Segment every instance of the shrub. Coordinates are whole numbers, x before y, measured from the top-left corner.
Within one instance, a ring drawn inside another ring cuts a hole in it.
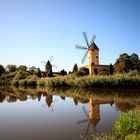
[[[89,75],[89,70],[90,69],[86,68],[83,67],[82,69],[81,67],[77,73],[77,76],[82,76]]]
[[[19,81],[19,86],[23,87],[27,87],[27,80],[25,79]]]
[[[47,83],[43,80],[39,80],[37,83],[38,86],[45,86],[46,84]]]
[[[120,116],[115,125],[115,130],[117,135],[122,138],[130,134],[134,134],[135,132],[135,134],[139,132],[140,132],[140,112],[135,112],[129,111],[128,113],[124,113]]]
[[[25,79],[29,74],[30,73],[20,70],[19,70],[16,75],[14,79],[17,80]]]
[[[19,85],[19,81],[17,80],[13,80],[11,83],[12,86],[18,87]]]
[[[27,86],[34,87],[38,86],[37,85],[37,81],[36,80],[28,79],[27,82]]]

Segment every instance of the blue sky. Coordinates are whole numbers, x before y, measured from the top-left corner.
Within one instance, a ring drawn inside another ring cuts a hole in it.
[[[75,44],[86,46],[86,45],[81,32],[86,31],[88,36],[89,42],[93,35],[96,35],[95,43],[96,43],[100,50],[100,64],[107,64],[114,63],[119,54],[126,52],[126,53],[131,54],[134,52],[140,56],[140,0],[0,0],[0,64],[5,66],[8,64],[15,64],[18,66],[21,64],[26,65],[29,67],[34,66],[39,67],[43,70],[45,65],[40,62],[43,60],[47,61],[52,55],[54,57],[52,63],[59,67],[53,71],[64,69],[68,71],[72,69],[74,64],[76,63],[81,67],[81,60],[84,54],[84,51],[75,49]],[[84,65],[88,64],[88,60],[87,58]]]

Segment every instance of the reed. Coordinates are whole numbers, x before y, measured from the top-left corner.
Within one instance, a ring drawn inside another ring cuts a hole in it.
[[[51,87],[63,87],[67,86],[74,87],[84,87],[101,88],[140,88],[140,75],[132,76],[128,74],[118,74],[120,75],[106,76],[94,76],[78,77],[67,76],[65,77],[57,77],[49,79],[46,80],[46,86]]]

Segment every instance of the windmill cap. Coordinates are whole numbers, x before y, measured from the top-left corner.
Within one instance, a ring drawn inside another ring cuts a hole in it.
[[[93,46],[94,51],[95,50],[99,50],[99,49],[95,43],[94,42],[89,46]]]
[[[51,65],[49,59],[47,62],[47,65]]]

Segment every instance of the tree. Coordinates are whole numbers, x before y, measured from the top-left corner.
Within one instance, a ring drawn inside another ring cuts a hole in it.
[[[140,70],[140,60],[139,58],[139,60],[137,68],[139,72]]]
[[[73,72],[77,72],[78,70],[78,66],[79,65],[75,64],[74,63]]]
[[[131,70],[139,70],[140,68],[139,60],[140,62],[139,57],[136,53],[134,53],[129,56],[128,54],[124,53],[120,55],[116,62],[114,66],[115,66],[115,71],[116,73],[129,72]]]
[[[26,71],[27,71],[27,66],[24,65],[20,65],[17,69],[17,70]]]
[[[82,76],[89,75],[89,69],[84,67],[82,68],[80,68],[80,69],[77,73],[78,76]]]
[[[37,75],[40,79],[41,77],[41,71],[39,67],[37,70]]]
[[[25,79],[29,74],[29,73],[25,71],[20,70],[15,74],[17,75],[13,78],[16,80],[18,80]]]
[[[126,53],[122,53],[124,54],[121,54],[117,60],[116,61],[116,62],[114,66],[115,66],[115,72],[118,73],[129,72],[130,66],[131,68],[130,63],[131,65],[130,60],[130,56]]]
[[[9,66],[8,64],[6,68],[8,72],[15,72],[17,68],[17,66],[15,65],[9,64]]]
[[[114,71],[114,66],[111,64],[110,63],[109,70],[110,75],[113,75]]]
[[[37,73],[37,68],[34,66],[33,66],[29,68],[29,71],[31,74],[32,75],[36,73]]]
[[[5,69],[3,65],[0,65],[0,77],[5,71]]]
[[[137,54],[133,53],[134,54],[131,54],[130,58],[131,66],[131,70],[138,70],[138,68],[139,58]]]
[[[64,69],[62,70],[61,71],[61,75],[63,76],[67,75],[67,73]]]

